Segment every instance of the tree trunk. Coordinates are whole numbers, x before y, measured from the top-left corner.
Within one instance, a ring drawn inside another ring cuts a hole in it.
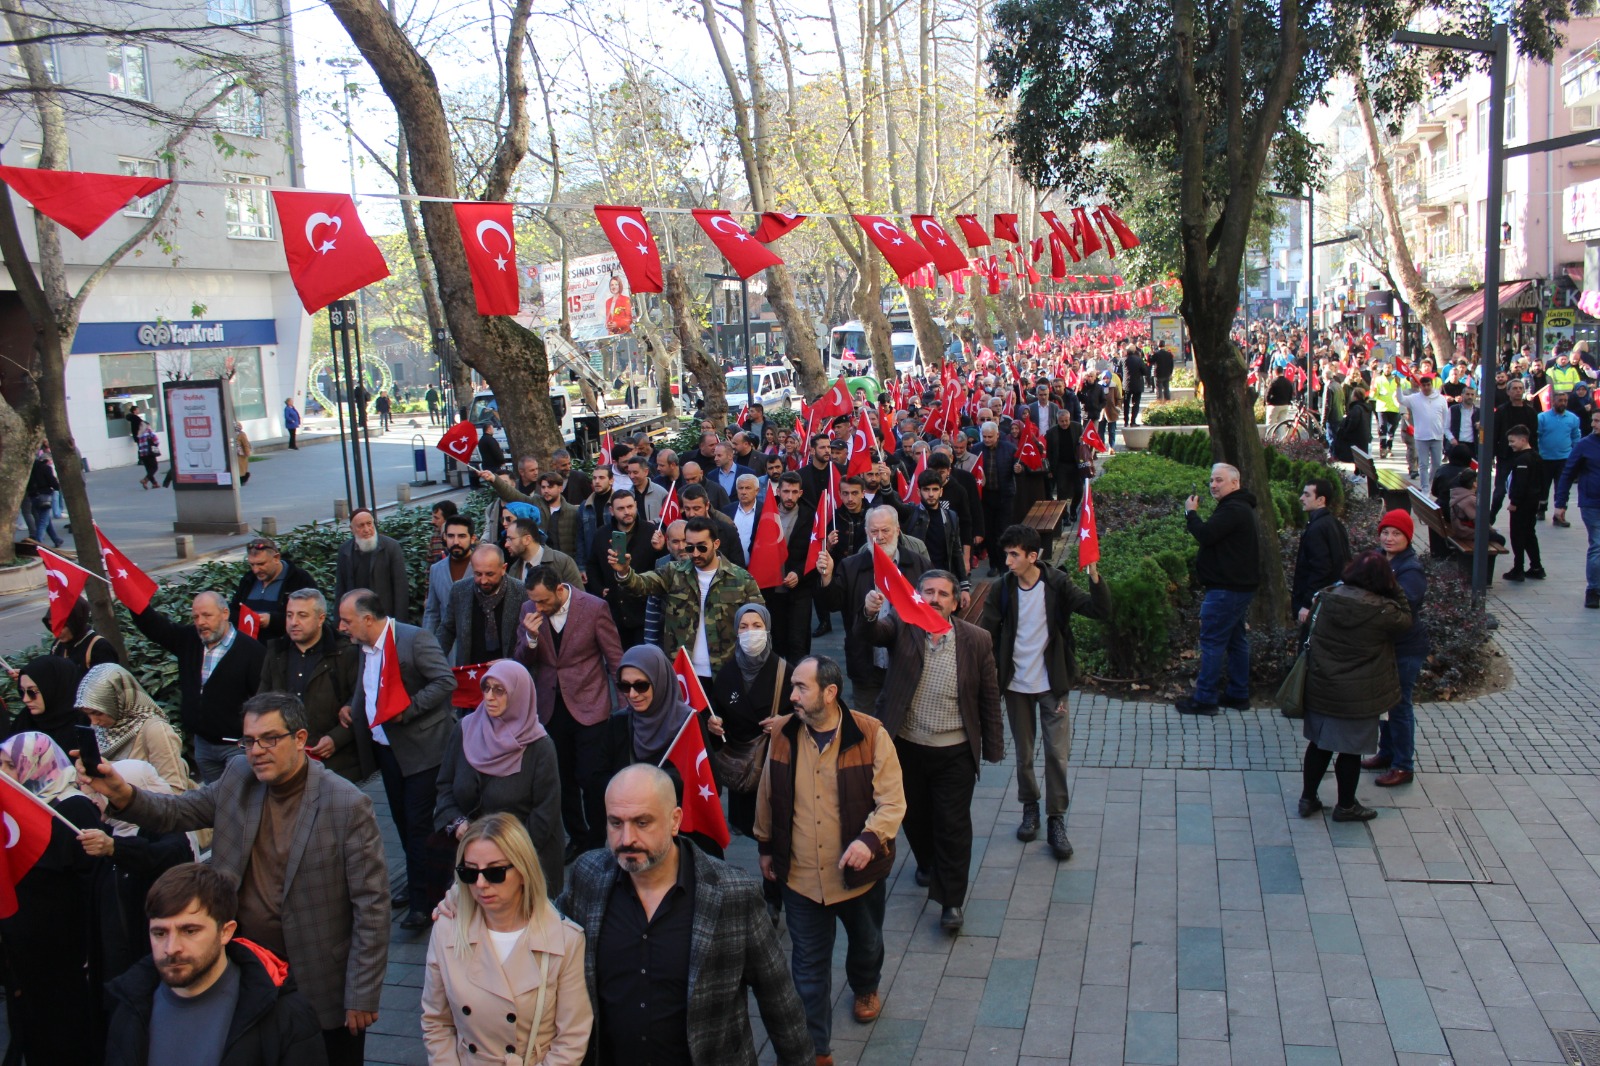
[[[542,337],[505,317],[483,317],[477,313],[468,265],[450,203],[429,200],[420,209],[445,315],[462,360],[483,375],[494,392],[513,455],[546,454],[564,444],[549,396],[550,376],[548,359]],[[329,7],[373,69],[396,112],[407,141],[413,182],[420,194],[451,200],[460,198],[448,123],[434,71],[376,0],[329,0]],[[501,199],[528,143],[525,101],[512,92],[512,110],[521,114],[509,122],[509,133],[485,192],[485,199]],[[516,68],[515,78],[508,77],[508,87],[521,83],[522,26],[526,22],[529,0],[516,0],[504,58],[508,69]]]
[[[895,380],[891,341],[891,328],[887,315],[882,311],[879,278],[879,264],[873,258],[862,271],[858,273],[852,303],[852,314],[862,322],[875,373],[879,380],[886,383]],[[872,255],[875,250],[869,250],[867,255]]]
[[[14,529],[31,469],[32,458],[42,438],[36,395],[32,402],[23,404],[20,410],[0,396],[0,518],[8,519],[7,530]],[[0,566],[16,562],[15,536],[7,535],[0,538]],[[24,378],[26,392],[35,393],[31,381],[24,375],[18,375]]]
[[[967,279],[973,318],[971,329],[979,347],[994,350],[994,333],[990,322],[988,302],[984,289],[986,282],[981,276],[974,274]]]
[[[1384,154],[1368,88],[1362,75],[1358,73],[1353,79],[1357,104],[1365,137],[1368,156],[1379,192],[1377,199],[1387,232],[1388,272],[1425,330],[1433,346],[1436,366],[1441,366],[1454,355],[1454,341],[1446,318],[1435,295],[1422,280],[1414,262],[1402,228],[1391,168]],[[1494,402],[1486,393],[1485,403]]]
[[[906,293],[909,312],[917,346],[927,367],[933,368],[943,363],[943,345],[935,318],[929,305],[929,299],[920,288],[906,288]]]
[[[767,268],[768,285],[767,298],[783,327],[787,345],[787,354],[797,374],[800,391],[806,396],[817,397],[828,387],[827,372],[817,341],[815,323],[797,302],[792,274],[785,264]]]
[[[1007,343],[1007,352],[1014,355],[1018,351],[1019,331],[1014,300],[1008,298],[1009,294],[1004,289],[994,299],[992,304],[1003,335]],[[981,280],[974,277],[975,282]]]
[[[676,313],[676,308],[689,306],[688,291],[680,262],[675,261],[667,268],[665,282],[668,300],[675,308],[674,324],[680,348],[680,356],[686,370],[693,375],[703,394],[702,417],[712,422],[719,430],[727,424],[728,414],[725,374],[719,362],[708,356],[701,344],[699,325],[691,315]]]

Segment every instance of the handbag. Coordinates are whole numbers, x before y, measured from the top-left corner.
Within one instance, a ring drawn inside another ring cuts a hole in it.
[[[1309,672],[1309,654],[1311,640],[1321,601],[1320,593],[1314,603],[1305,642],[1276,694],[1276,700],[1284,717],[1290,719],[1303,719],[1305,711],[1305,698]]]
[[[543,1060],[543,1051],[538,1046],[538,1035],[541,1028],[548,984],[549,952],[539,952],[540,960],[540,983],[537,995],[528,1045],[523,1058],[524,1066],[530,1066]]]
[[[746,742],[726,741],[711,757],[714,779],[725,790],[735,793],[753,793],[758,789],[766,762],[771,737],[763,730],[758,737]],[[777,714],[782,694],[782,681],[786,666],[785,660],[780,657],[777,664],[771,715]]]

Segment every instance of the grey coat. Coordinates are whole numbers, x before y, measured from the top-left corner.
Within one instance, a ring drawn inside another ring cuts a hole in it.
[[[554,741],[545,735],[524,748],[519,772],[502,778],[477,771],[464,756],[461,725],[455,724],[438,775],[434,828],[442,830],[459,817],[473,819],[495,813],[508,813],[522,821],[535,846],[550,896],[558,895],[563,885],[565,839],[561,817],[561,790]]]
[[[583,588],[582,578],[577,563],[570,554],[546,545],[540,557],[540,565],[549,565],[556,573],[559,581],[579,589]],[[525,573],[521,560],[510,563],[508,572],[519,581],[526,585]]]
[[[299,989],[315,1009],[323,1030],[344,1025],[346,1010],[378,1012],[387,962],[390,914],[389,888],[382,841],[370,799],[353,785],[312,760],[289,851],[281,903],[282,927],[291,969]],[[118,817],[158,833],[215,828],[210,864],[239,879],[248,865],[259,827],[267,786],[258,781],[245,758],[229,760],[220,779],[199,789],[173,797],[138,791]]]
[[[437,560],[431,564],[428,573],[428,587],[421,627],[431,633],[436,631],[442,619],[455,580],[451,576],[448,557]],[[464,576],[471,576],[470,564],[464,572]]]
[[[439,767],[454,720],[451,702],[455,687],[455,678],[434,636],[418,627],[396,622],[395,635],[402,682],[413,702],[401,714],[383,724],[382,728],[403,774],[409,775]],[[366,716],[365,668],[358,673],[351,699],[351,721],[362,760],[376,762],[375,745]]]
[[[388,616],[401,621],[409,621],[409,580],[403,549],[396,540],[380,533],[372,562],[371,590],[378,594]],[[333,600],[335,608],[345,593],[364,586],[355,577],[355,566],[357,550],[355,541],[352,537],[339,547],[336,564],[336,579]]]
[[[683,860],[693,860],[695,885],[688,979],[687,1029],[691,1058],[698,1066],[755,1066],[757,1061],[747,1010],[747,986],[754,991],[764,1027],[775,1049],[777,1066],[811,1066],[816,1060],[803,1009],[792,982],[788,961],[767,914],[759,883],[743,870],[704,854],[691,843],[683,842]],[[610,893],[621,872],[610,850],[598,849],[582,855],[574,865],[573,879],[555,903],[563,914],[582,925],[585,933],[585,977],[592,1003],[599,1001],[596,986],[596,957]],[[623,1066],[619,1063],[600,1062],[597,1066]]]
[[[471,646],[471,629],[474,612],[478,610],[475,597],[475,579],[470,574],[453,584],[443,616],[432,633],[453,666],[473,665]],[[519,628],[519,611],[526,598],[525,586],[508,574],[504,578],[506,588],[498,611],[499,625],[498,630],[503,657],[510,658]]]

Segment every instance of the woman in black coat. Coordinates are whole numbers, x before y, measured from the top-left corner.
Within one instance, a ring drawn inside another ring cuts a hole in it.
[[[1358,448],[1370,453],[1373,413],[1365,389],[1358,387],[1353,390],[1344,417],[1335,436],[1335,458],[1347,462],[1353,460],[1352,448]]]
[[[81,595],[57,633],[50,654],[68,659],[78,668],[80,680],[93,666],[104,664],[121,664],[120,656],[113,644],[93,629],[88,600]],[[44,619],[45,627],[52,627],[48,612]]]
[[[454,844],[470,822],[485,815],[504,812],[522,820],[535,847],[552,898],[560,893],[563,882],[564,836],[560,810],[561,790],[554,743],[538,719],[534,682],[526,668],[514,660],[497,660],[482,676],[483,701],[454,728],[439,769],[434,826],[452,837],[450,864],[454,862]]]
[[[770,613],[764,605],[750,602],[736,612],[737,645],[733,657],[716,673],[708,696],[713,714],[721,720],[724,744],[734,749],[746,748],[764,733],[768,719],[789,712],[790,680],[793,666],[772,651]],[[719,779],[718,784],[728,790],[730,826],[747,836],[752,836],[756,793],[733,791],[729,782]]]
[[[37,732],[46,735],[65,752],[78,747],[74,726],[89,724],[88,719],[75,708],[75,695],[82,673],[72,661],[57,655],[47,655],[32,659],[14,678],[24,707],[0,728],[0,741],[27,732]]]

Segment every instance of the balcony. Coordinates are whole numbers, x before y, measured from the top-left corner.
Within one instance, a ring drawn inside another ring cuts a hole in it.
[[[1600,104],[1600,40],[1587,46],[1570,57],[1562,64],[1561,81],[1563,106],[1570,107]]]
[[[1423,209],[1447,209],[1452,203],[1466,203],[1471,177],[1464,164],[1458,163],[1431,172],[1428,177],[1422,204]]]
[[[1412,107],[1408,111],[1403,123],[1399,141],[1405,145],[1422,145],[1443,134],[1446,127],[1442,118],[1436,118],[1426,115],[1420,107]]]
[[[1415,209],[1425,200],[1425,185],[1419,180],[1400,182],[1396,187],[1396,195],[1398,207],[1402,212]]]
[[[1433,289],[1468,287],[1481,282],[1482,257],[1465,251],[1431,258],[1425,264],[1419,264],[1425,282]]]

